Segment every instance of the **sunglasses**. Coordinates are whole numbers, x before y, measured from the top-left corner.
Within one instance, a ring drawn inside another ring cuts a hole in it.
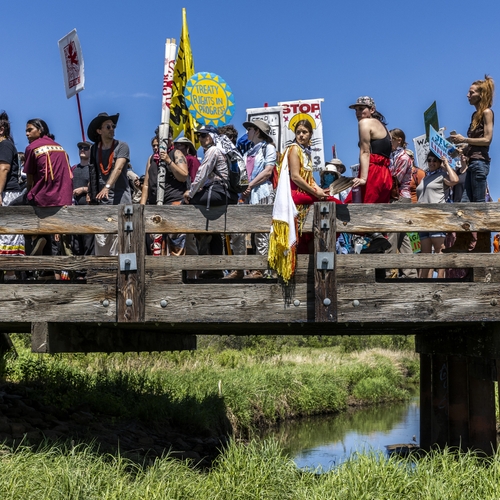
[[[87,151],[91,148],[88,146],[81,146],[80,145],[79,150]]]
[[[108,130],[112,129],[116,129],[116,125],[115,124],[109,125],[110,124],[106,125],[106,129]]]
[[[204,133],[200,133],[199,136],[203,138],[208,136],[210,134]]]

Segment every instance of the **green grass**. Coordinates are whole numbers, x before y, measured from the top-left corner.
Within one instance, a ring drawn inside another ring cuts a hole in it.
[[[273,500],[384,499],[445,500],[449,499],[486,500],[500,498],[500,455],[484,459],[469,453],[456,453],[447,449],[418,458],[400,459],[393,457],[387,460],[376,454],[358,455],[330,472],[321,474],[299,470],[274,441],[252,442],[247,445],[231,443],[209,472],[202,472],[182,462],[166,457],[141,465],[119,456],[104,455],[88,446],[78,446],[74,448],[59,446],[45,447],[35,451],[21,447],[14,452],[5,447],[0,447],[0,497],[4,500],[77,500],[198,499],[237,500],[252,499]]]
[[[418,380],[418,357],[413,353],[374,349],[360,353],[345,353],[340,347],[320,348],[292,348],[281,354],[268,354],[250,349],[240,351],[228,349],[221,352],[209,349],[192,352],[137,354],[90,355],[72,354],[39,356],[31,353],[18,339],[14,338],[19,354],[17,358],[7,360],[6,376],[8,380],[19,384],[28,389],[31,395],[64,410],[84,404],[93,412],[118,418],[135,418],[145,421],[156,420],[182,426],[186,430],[201,433],[225,432],[230,427],[237,436],[249,437],[257,429],[287,418],[339,412],[345,409],[348,404],[369,404],[406,399],[410,393],[406,388]]]

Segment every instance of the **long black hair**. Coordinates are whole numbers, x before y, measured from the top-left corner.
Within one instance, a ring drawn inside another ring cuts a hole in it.
[[[55,140],[55,135],[51,134],[49,128],[47,124],[44,120],[38,118],[34,118],[27,121],[27,125],[28,124],[32,125],[40,131],[41,137],[47,136],[48,137],[53,140]]]
[[[11,130],[9,118],[6,112],[2,111],[0,114],[0,128],[3,128],[3,132],[2,136],[13,141],[13,139],[11,135]]]

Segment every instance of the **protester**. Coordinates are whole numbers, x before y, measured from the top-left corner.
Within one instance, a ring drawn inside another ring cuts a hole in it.
[[[270,135],[271,129],[268,123],[261,120],[253,120],[255,121],[242,123],[247,130],[248,138],[254,145],[244,156],[249,183],[247,189],[242,193],[242,197],[245,203],[252,205],[259,204],[268,205],[273,203],[274,192],[270,179],[276,164],[276,149]],[[256,255],[268,256],[269,233],[256,233],[254,236]],[[264,270],[251,270],[245,277],[245,279],[258,279],[264,277]]]
[[[186,159],[189,173],[190,181],[193,182],[200,165],[200,162],[197,157],[197,151],[192,141],[185,137],[179,137],[174,142],[174,147],[179,150],[183,153]]]
[[[73,177],[73,197],[77,206],[84,206],[88,205],[87,197],[89,190],[89,167],[91,143],[87,141],[77,142],[80,162],[72,167]],[[74,255],[94,255],[94,234],[80,234],[72,236],[72,251]]]
[[[119,114],[111,115],[101,113],[90,122],[87,131],[87,136],[94,144],[91,149],[89,169],[89,194],[91,203],[106,205],[132,204],[131,192],[127,177],[127,165],[130,159],[128,143],[114,139]],[[95,254],[101,256],[118,255],[118,235],[95,234]]]
[[[464,154],[468,161],[468,166],[465,184],[465,189],[468,199],[462,201],[485,202],[486,190],[486,180],[489,173],[490,165],[489,149],[493,135],[494,116],[491,108],[493,103],[494,87],[494,80],[486,74],[485,79],[473,82],[467,95],[470,104],[477,110],[472,114],[471,121],[466,137],[451,131],[449,140],[456,144],[467,144]]]
[[[9,117],[5,111],[0,113],[0,206],[8,206],[10,202],[21,196],[22,189],[19,183],[19,170],[18,154],[11,134]],[[22,256],[25,255],[25,240],[24,235],[18,235],[4,234],[0,236],[0,255]],[[13,280],[17,279],[14,271],[4,271],[4,281]]]
[[[168,205],[180,205],[183,200],[184,194],[188,188],[187,182],[189,175],[187,163],[185,156],[181,151],[174,148],[172,136],[172,129],[169,128],[167,143],[167,151],[159,151],[159,137],[155,136],[152,141],[153,153],[150,157],[146,168],[145,179],[141,199],[142,204],[147,203],[153,205],[159,204]],[[181,256],[186,254],[186,234],[163,234],[165,245],[164,252],[169,255]],[[164,162],[166,168],[164,185],[160,186],[158,182],[160,162]],[[153,245],[153,252],[158,245],[158,236],[156,236]],[[163,192],[163,198],[157,194],[160,188]]]
[[[376,110],[375,100],[368,96],[363,96],[358,98],[356,102],[348,107],[355,110],[358,123],[360,157],[360,164],[358,176],[354,181],[351,195],[346,200],[346,204],[356,200],[356,193],[360,192],[360,203],[389,203],[392,185],[392,180],[389,168],[392,148],[390,135],[387,129],[385,117]]]
[[[407,204],[411,204],[411,198],[410,187],[413,163],[411,157],[407,154],[406,147],[407,146],[405,134],[401,129],[395,128],[390,131],[392,149],[389,168],[392,178],[392,186],[390,203]],[[406,232],[388,233],[388,240],[391,246],[385,253],[413,254],[413,252],[410,240]],[[416,269],[408,269],[398,269],[398,277],[407,278],[413,278],[417,277],[417,273]]]
[[[135,204],[139,204],[142,196],[142,187],[139,175],[135,173],[131,164],[129,164],[127,170],[127,176],[129,183],[131,191],[132,197],[132,202]]]
[[[185,192],[183,201],[187,204],[200,205],[207,209],[218,206],[225,206],[238,203],[238,194],[233,192],[229,188],[229,165],[225,154],[236,148],[227,137],[219,134],[215,127],[209,126],[204,126],[195,133],[197,133],[200,143],[204,150],[205,155],[190,189]],[[208,244],[211,255],[223,255],[223,244],[220,235],[213,235]],[[205,271],[199,278],[222,278],[223,273],[218,271]]]
[[[454,170],[450,165],[445,157],[439,158],[431,151],[427,155],[428,171],[426,176],[422,181],[417,188],[418,203],[445,203],[449,195],[449,188],[458,183],[458,177]],[[420,232],[421,250],[422,253],[441,253],[444,247],[444,243],[446,234],[440,231],[435,232]],[[419,278],[432,278],[433,274],[433,269],[421,269]],[[443,278],[445,269],[438,269],[438,278]]]
[[[34,205],[42,207],[55,207],[72,205],[73,195],[73,187],[72,180],[73,176],[66,151],[59,144],[54,141],[54,136],[50,133],[49,128],[45,121],[35,118],[28,121],[26,127],[26,135],[30,144],[26,147],[24,172],[27,174],[28,202]],[[51,255],[50,235],[41,235],[31,240],[32,245],[30,255]],[[27,245],[30,240],[26,240]]]

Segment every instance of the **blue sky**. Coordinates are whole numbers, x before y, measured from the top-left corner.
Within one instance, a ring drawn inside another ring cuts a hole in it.
[[[470,84],[488,73],[500,84],[499,33],[500,3],[488,0],[476,5],[460,0],[453,2],[422,0],[415,2],[401,2],[354,0],[347,2],[262,1],[242,2],[224,0],[209,2],[186,0],[182,2],[150,0],[97,1],[73,2],[53,0],[49,2],[10,2],[2,8],[2,54],[0,60],[0,109],[5,109],[11,118],[15,142],[20,151],[27,146],[24,130],[27,119],[37,117],[45,119],[59,142],[67,149],[73,163],[77,162],[76,144],[81,138],[76,99],[66,99],[57,41],[74,28],[78,31],[85,61],[86,88],[80,95],[85,128],[98,112],[121,113],[116,138],[129,142],[134,170],[143,173],[150,150],[150,140],[160,120],[164,48],[165,38],[180,38],[182,7],[186,8],[196,72],[207,71],[221,75],[233,90],[237,107],[233,123],[243,134],[246,109],[288,100],[323,98],[325,156],[330,158],[331,144],[336,143],[339,156],[348,166],[357,162],[357,123],[353,111],[347,108],[360,95],[372,95],[391,128],[402,128],[409,140],[423,133],[423,112],[433,101],[437,101],[440,126],[465,134],[473,109],[465,98]],[[489,180],[494,200],[500,197],[500,176],[497,166],[500,150],[500,138],[495,136],[491,148],[492,164]]]

